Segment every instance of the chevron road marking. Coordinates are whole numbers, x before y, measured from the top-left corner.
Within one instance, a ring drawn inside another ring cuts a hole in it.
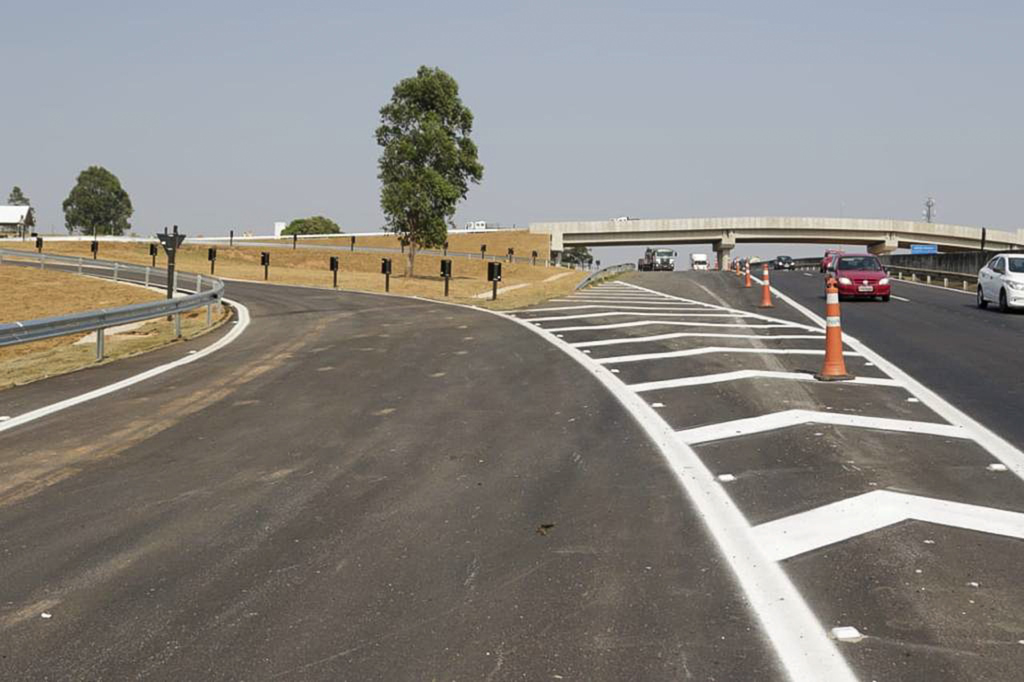
[[[873,491],[755,526],[753,532],[761,549],[773,560],[780,561],[908,520],[915,520],[992,534],[1024,539],[1024,514],[1016,512],[889,491]]]
[[[740,370],[729,372],[631,384],[629,388],[637,392],[642,392],[726,382],[755,378],[779,379],[803,381],[817,381],[811,373],[762,370]],[[846,384],[900,387],[899,383],[892,379],[863,377],[857,377]]]
[[[770,340],[809,339],[823,341],[824,337],[820,334],[815,335],[765,334],[740,334],[718,333],[684,332],[675,332],[657,335],[638,337],[631,337],[596,340],[572,343],[573,346],[579,348],[638,343],[653,342],[678,338],[714,338],[737,339],[766,339]]]
[[[586,325],[557,328],[541,328],[545,331],[555,332],[589,330],[617,329],[652,325],[675,326],[721,327],[755,329],[784,328],[792,329],[795,325],[787,324],[760,324],[754,325],[743,323],[690,322],[666,320],[643,320],[639,321],[606,324],[602,325]],[[536,323],[536,319],[522,320],[528,323]]]
[[[971,435],[961,427],[950,424],[865,416],[814,410],[794,409],[682,430],[676,433],[686,443],[694,445],[806,424],[825,424],[910,433],[969,439]]]
[[[824,355],[825,351],[821,349],[769,349],[749,347],[728,347],[709,346],[691,349],[598,358],[594,359],[601,364],[614,364],[672,358],[696,356],[710,354],[763,354],[786,355]]]
[[[541,317],[527,318],[531,321],[554,321],[563,320],[596,318],[618,316],[641,317],[653,315],[651,312],[619,311],[612,310],[608,312],[587,313]],[[659,317],[673,318],[682,317],[714,317],[724,318],[738,317],[734,314],[722,312],[687,312],[681,313],[657,311],[655,314]]]

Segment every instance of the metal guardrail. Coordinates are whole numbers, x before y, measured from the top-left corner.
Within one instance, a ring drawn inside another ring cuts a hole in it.
[[[30,342],[77,333],[97,331],[97,359],[103,358],[104,332],[106,328],[168,316],[174,316],[176,335],[181,336],[180,314],[207,305],[207,324],[211,323],[211,306],[221,300],[225,284],[216,277],[189,273],[175,273],[173,291],[192,291],[186,295],[163,300],[16,322],[0,324],[0,347]],[[99,276],[117,281],[123,280],[147,286],[158,285],[166,286],[166,270],[118,262],[36,253],[20,250],[0,249],[0,264],[37,265],[42,269],[49,265],[62,271]]]
[[[626,272],[636,271],[636,265],[633,263],[625,263],[606,267],[591,273],[576,286],[576,290],[582,289],[606,277],[612,276]]]

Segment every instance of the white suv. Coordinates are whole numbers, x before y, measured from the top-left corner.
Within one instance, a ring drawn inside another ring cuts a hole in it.
[[[977,302],[978,307],[985,308],[989,302],[998,302],[1001,311],[1006,312],[1011,308],[1024,307],[1024,253],[1019,254],[1000,254],[991,259],[980,271],[978,277]]]

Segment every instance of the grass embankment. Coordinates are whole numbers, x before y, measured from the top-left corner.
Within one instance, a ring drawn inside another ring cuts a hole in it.
[[[500,231],[449,235],[449,250],[453,252],[478,254],[482,245],[486,246],[488,256],[506,256],[509,248],[513,248],[515,257],[530,257],[533,250],[537,251],[539,260],[545,259],[549,254],[550,236],[526,231]],[[400,241],[394,235],[382,234],[378,236],[356,236],[356,247],[400,249]],[[352,243],[350,236],[340,235],[336,237],[330,237],[302,240],[307,244],[327,244],[348,246]]]
[[[503,263],[503,280],[499,287],[527,286],[500,293],[497,302],[475,297],[490,290],[492,285],[486,280],[487,260],[454,257],[449,299],[443,297],[443,279],[438,275],[441,257],[419,254],[415,260],[415,278],[403,277],[405,256],[394,253],[390,292],[395,294],[410,295],[501,309],[519,308],[571,292],[585,274],[561,268]],[[271,250],[270,282],[328,288],[332,287],[332,274],[328,269],[329,256],[338,256],[340,263],[339,288],[375,292],[384,292],[384,276],[379,273],[382,254],[305,248],[296,250],[276,248]],[[233,247],[218,246],[215,274],[220,277],[256,281],[263,281],[263,268],[260,264],[260,248],[237,245]],[[99,258],[149,265],[151,261],[146,243],[124,243],[100,242]],[[207,245],[190,245],[186,243],[178,253],[177,268],[182,271],[208,273]],[[88,242],[51,242],[46,245],[46,252],[91,258]],[[157,258],[157,267],[165,267],[163,254]],[[518,254],[521,247],[513,246]]]
[[[0,264],[0,324],[145,302],[162,298],[162,293],[135,286],[50,270]],[[86,334],[76,334],[0,348],[0,389],[6,388],[96,365],[94,343],[75,344]],[[104,363],[149,351],[176,341],[172,323],[162,319],[148,322],[130,331],[106,335]],[[207,332],[204,308],[182,316],[183,339],[193,338]],[[215,309],[215,326],[226,317],[227,311]]]

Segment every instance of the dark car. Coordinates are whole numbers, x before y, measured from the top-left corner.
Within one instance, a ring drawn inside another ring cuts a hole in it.
[[[790,270],[794,269],[794,263],[792,258],[788,256],[777,256],[774,261],[773,266],[773,270]]]
[[[840,298],[872,298],[879,297],[883,301],[890,301],[891,286],[888,274],[876,256],[869,254],[836,254],[832,259],[826,272],[826,279],[836,279]]]

